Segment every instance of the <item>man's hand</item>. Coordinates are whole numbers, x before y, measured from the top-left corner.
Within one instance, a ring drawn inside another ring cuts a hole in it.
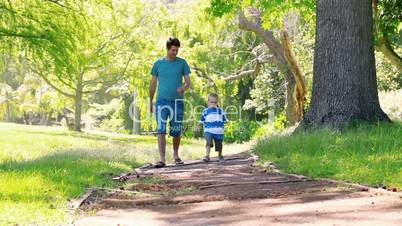
[[[185,90],[183,87],[179,87],[175,90],[179,93],[182,94],[184,94]]]
[[[191,87],[191,83],[189,75],[185,75],[184,78],[185,82],[184,86],[178,87],[176,90],[178,93],[183,95],[185,91]]]

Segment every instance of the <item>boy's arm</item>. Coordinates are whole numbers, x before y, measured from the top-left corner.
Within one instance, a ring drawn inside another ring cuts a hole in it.
[[[222,110],[222,118],[224,123],[227,123],[229,121],[226,115],[226,112]]]
[[[197,125],[196,129],[199,130],[201,128],[205,121],[205,118],[204,111],[203,111],[200,119]]]

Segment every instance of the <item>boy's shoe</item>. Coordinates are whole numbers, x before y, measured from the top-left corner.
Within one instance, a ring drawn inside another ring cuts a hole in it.
[[[207,163],[208,162],[210,161],[210,157],[209,156],[205,156],[202,160]]]
[[[221,163],[225,162],[225,160],[223,156],[219,156],[219,162]]]
[[[180,158],[176,158],[178,159],[175,159],[175,164],[178,165],[183,165],[184,163]]]

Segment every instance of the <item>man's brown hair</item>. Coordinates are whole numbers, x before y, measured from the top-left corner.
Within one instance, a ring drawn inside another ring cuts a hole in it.
[[[171,37],[167,40],[166,44],[166,48],[169,50],[172,46],[180,47],[180,43],[179,39],[172,37]]]

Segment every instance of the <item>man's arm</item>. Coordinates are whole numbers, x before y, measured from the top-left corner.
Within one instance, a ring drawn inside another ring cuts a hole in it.
[[[152,76],[152,77],[149,90],[150,98],[150,112],[153,113],[153,100],[157,85],[157,76]]]
[[[184,92],[190,88],[191,88],[191,82],[190,77],[189,75],[185,75],[184,77],[185,83],[183,86],[178,88],[177,91],[178,92],[182,94],[184,94]]]
[[[183,86],[184,90],[185,91],[191,87],[191,83],[190,76],[189,75],[185,75],[184,77],[185,81],[185,85]]]

